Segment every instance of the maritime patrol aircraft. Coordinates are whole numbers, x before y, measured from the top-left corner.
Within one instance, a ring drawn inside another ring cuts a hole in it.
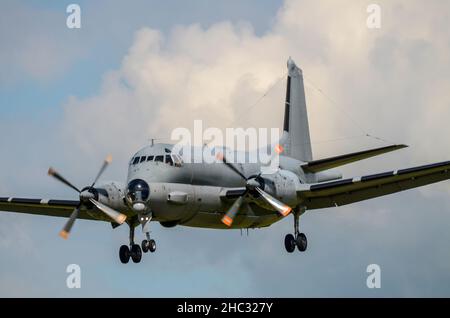
[[[340,206],[450,179],[450,161],[344,179],[341,174],[334,171],[336,167],[407,147],[403,145],[394,145],[321,159],[313,160],[302,70],[289,58],[283,130],[279,148],[283,150],[279,158],[279,169],[270,173],[261,173],[261,163],[232,163],[224,153],[216,163],[193,163],[185,161],[179,153],[173,151],[174,145],[158,143],[147,146],[138,151],[129,161],[127,183],[115,182],[97,183],[105,169],[111,161],[111,157],[107,157],[94,181],[89,186],[79,189],[51,167],[47,173],[77,192],[78,200],[65,200],[0,197],[0,210],[40,215],[69,218],[59,235],[67,239],[76,219],[92,220],[108,222],[115,228],[126,221],[129,227],[129,244],[122,245],[118,251],[121,263],[128,263],[130,259],[137,264],[141,261],[142,253],[156,252],[156,241],[150,237],[150,223],[155,220],[165,227],[184,226],[217,229],[243,229],[267,227],[289,215],[293,215],[294,233],[285,235],[284,244],[287,252],[292,253],[296,248],[303,253],[307,248],[307,236],[299,231],[299,219],[306,211]],[[141,224],[145,238],[140,245],[135,243],[135,228]]]

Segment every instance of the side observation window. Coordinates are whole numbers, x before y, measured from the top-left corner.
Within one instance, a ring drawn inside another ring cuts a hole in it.
[[[160,155],[161,156],[156,156],[155,159],[156,162],[164,162],[164,156]]]
[[[172,167],[173,165],[173,161],[170,155],[166,155],[165,157],[165,161],[166,163],[171,165]]]
[[[142,156],[140,160],[140,163],[144,162],[146,160],[146,156]]]
[[[147,161],[153,161],[154,157],[155,156],[148,156],[147,159]]]
[[[137,165],[135,164],[139,163],[140,157],[135,157],[133,161],[133,165]]]

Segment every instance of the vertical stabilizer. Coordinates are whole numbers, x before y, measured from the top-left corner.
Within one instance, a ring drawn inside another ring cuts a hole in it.
[[[284,144],[285,154],[296,159],[303,161],[312,161],[312,151],[307,113],[302,70],[296,66],[295,62],[290,57],[287,63],[288,71],[284,120],[284,134],[288,135],[286,141]]]

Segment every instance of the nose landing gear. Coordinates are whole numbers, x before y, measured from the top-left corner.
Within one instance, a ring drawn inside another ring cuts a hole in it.
[[[287,234],[284,241],[286,250],[289,253],[293,253],[295,249],[296,246],[300,252],[302,252],[306,251],[307,247],[307,238],[305,234],[299,232],[299,219],[300,215],[304,213],[305,210],[301,209],[296,209],[293,214],[294,218],[294,235],[290,234]]]
[[[149,233],[149,232],[146,233],[147,239],[143,240],[141,244],[143,253],[147,253],[149,251],[152,253],[156,251],[156,244],[155,240],[151,239]]]
[[[119,250],[119,256],[120,260],[123,264],[127,264],[131,258],[134,263],[139,263],[142,258],[142,253],[152,252],[152,253],[156,251],[156,241],[150,238],[150,234],[149,225],[152,218],[151,214],[147,214],[145,215],[140,215],[139,218],[130,219],[127,223],[130,229],[129,240],[129,246],[125,245],[122,245]],[[139,223],[142,225],[142,229],[147,238],[142,241],[141,245],[134,243],[135,228]]]

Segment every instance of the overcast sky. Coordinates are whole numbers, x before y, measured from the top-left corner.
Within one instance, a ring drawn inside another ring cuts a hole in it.
[[[390,142],[409,144],[411,148],[343,168],[347,177],[450,159],[449,125],[450,113],[450,2],[437,0],[337,1],[290,0],[286,1],[117,1],[77,1],[81,8],[82,29],[67,29],[66,24],[66,6],[74,1],[3,1],[0,13],[0,136],[0,196],[76,199],[76,194],[45,175],[49,165],[54,166],[77,185],[82,186],[92,181],[104,157],[111,152],[115,160],[104,176],[105,180],[125,181],[128,159],[151,138],[168,138],[173,127],[192,127],[194,119],[202,119],[210,127],[280,127],[283,119],[286,61],[290,55],[304,71],[314,154],[316,158],[385,145]],[[443,183],[347,206],[306,213],[301,219],[301,230],[308,235],[308,250],[304,253],[287,254],[283,245],[284,235],[293,231],[291,216],[267,229],[250,230],[248,237],[237,231],[220,231],[177,227],[168,229],[152,223],[152,233],[158,244],[157,253],[144,256],[140,264],[120,264],[117,249],[128,241],[128,229],[124,225],[114,230],[107,223],[78,221],[69,240],[64,242],[57,235],[64,223],[64,219],[0,212],[0,296],[115,296],[119,297],[252,296],[304,297],[309,296],[450,296],[450,183]],[[82,289],[66,288],[66,266],[72,263],[80,264],[82,272]],[[366,288],[366,267],[373,262],[381,267],[382,288],[375,290]],[[381,8],[381,29],[367,28],[367,5],[377,3]],[[363,137],[367,133],[381,137],[386,141]],[[137,241],[143,238],[137,230]],[[268,91],[259,103],[253,104]]]

